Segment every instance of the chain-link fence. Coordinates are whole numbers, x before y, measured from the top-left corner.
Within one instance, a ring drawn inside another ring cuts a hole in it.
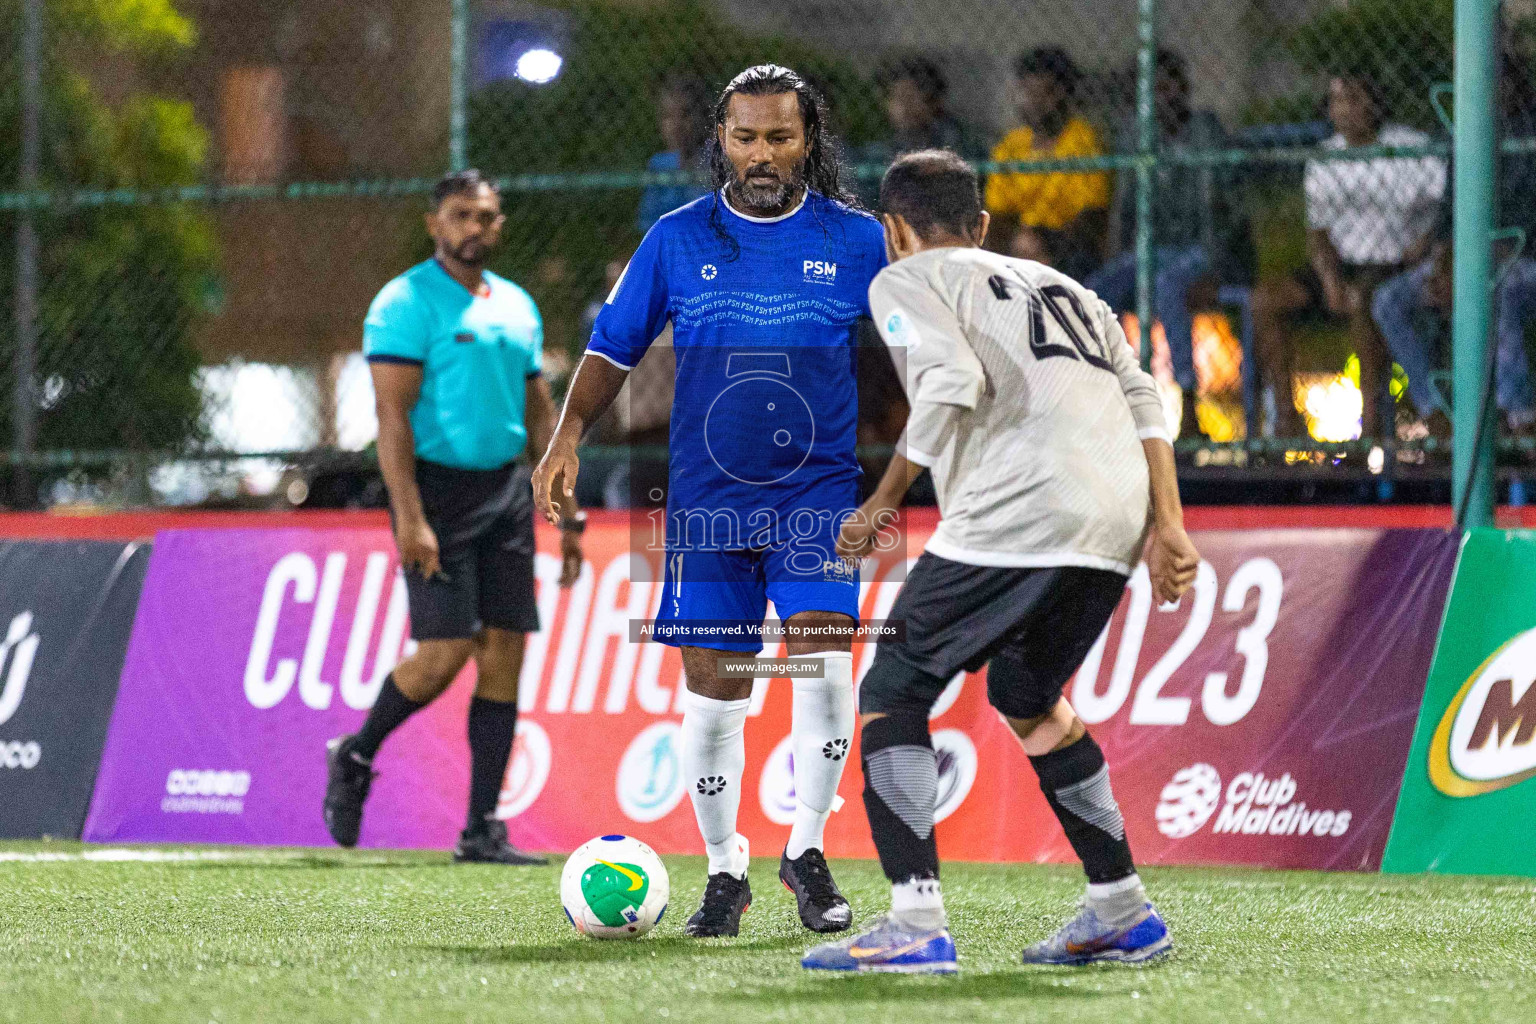
[[[374,431],[371,386],[359,353],[361,315],[382,283],[431,252],[421,224],[425,192],[444,169],[471,164],[501,179],[509,227],[492,267],[526,287],[540,304],[556,390],[580,353],[594,312],[649,223],[710,187],[698,164],[713,95],[739,69],[769,60],[798,68],[824,90],[858,191],[873,206],[881,170],[899,152],[938,144],[958,150],[983,166],[997,249],[1054,263],[1126,312],[1129,336],[1142,338],[1187,453],[1197,463],[1435,462],[1448,429],[1449,143],[1434,97],[1451,75],[1453,0],[808,0],[766,4],[729,0],[351,0],[0,0],[0,232],[6,314],[0,326],[0,437],[9,453],[10,492],[22,502],[314,499],[315,464],[352,451],[363,466]],[[1536,83],[1526,59],[1536,41],[1536,3],[1507,0],[1500,91],[1502,223],[1526,228],[1536,205]],[[1534,417],[1524,330],[1536,300],[1536,263],[1503,246],[1513,268],[1496,292],[1497,404],[1517,450]],[[671,393],[663,370],[592,439],[599,444],[657,441]],[[900,432],[897,394],[872,360],[861,401],[861,440],[875,452]]]

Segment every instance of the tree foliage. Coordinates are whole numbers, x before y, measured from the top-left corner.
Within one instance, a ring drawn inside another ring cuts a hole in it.
[[[469,112],[470,160],[485,171],[497,174],[606,170],[637,173],[662,145],[656,126],[655,93],[664,76],[680,71],[696,75],[713,91],[747,66],[770,61],[791,66],[818,84],[828,96],[835,127],[851,145],[868,140],[885,126],[873,82],[845,57],[789,39],[753,37],[722,21],[713,7],[697,0],[675,0],[639,5],[572,0],[553,4],[565,18],[564,66],[557,80],[543,87],[510,81],[489,86],[472,97]],[[611,260],[627,256],[639,239],[635,225],[638,188],[518,194],[507,198],[508,240],[495,268],[531,290],[545,314],[548,342],[576,350],[585,340],[577,336],[584,302],[602,292],[604,269]]]
[[[45,450],[93,448],[180,449],[203,436],[202,403],[196,380],[199,360],[191,339],[191,323],[214,263],[214,238],[206,216],[188,206],[160,204],[50,209],[33,214],[39,241],[38,445]],[[208,135],[195,120],[190,102],[139,91],[108,104],[96,82],[113,68],[149,70],[183,55],[196,39],[194,27],[168,0],[46,0],[45,53],[41,71],[42,185],[46,189],[149,187],[196,183],[207,155]],[[0,180],[13,184],[20,172],[21,97],[19,79],[21,0],[0,0],[0,51],[13,58],[0,72]],[[1,223],[0,280],[8,309],[14,308],[16,216],[7,214]],[[15,322],[9,315],[0,326],[0,391],[8,399],[14,387]],[[12,422],[0,416],[0,444],[11,445]]]

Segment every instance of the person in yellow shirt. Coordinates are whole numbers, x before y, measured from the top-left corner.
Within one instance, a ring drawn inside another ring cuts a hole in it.
[[[985,189],[985,206],[992,213],[998,251],[1048,264],[1073,277],[1082,277],[1100,263],[1111,192],[1111,176],[1108,172],[1050,173],[1001,173],[990,176]],[[1009,91],[1022,125],[1007,134],[993,149],[992,159],[1001,161],[1100,156],[1105,151],[1098,131],[1072,107],[1081,74],[1067,53],[1059,48],[1038,48],[1019,55]]]

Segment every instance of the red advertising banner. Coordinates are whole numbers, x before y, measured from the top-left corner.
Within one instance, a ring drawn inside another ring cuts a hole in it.
[[[1279,530],[1196,534],[1205,561],[1194,589],[1177,608],[1153,608],[1144,572],[1131,580],[1124,603],[1067,693],[1105,749],[1134,849],[1143,863],[1217,862],[1360,869],[1380,863],[1455,553],[1454,540],[1438,530]],[[157,539],[86,835],[88,839],[322,844],[323,740],[356,727],[405,643],[393,544],[386,530],[169,531]],[[589,564],[575,588],[558,590],[554,534],[540,530],[539,601],[545,631],[530,638],[520,698],[522,718],[500,808],[520,846],[566,851],[605,831],[633,833],[663,853],[701,850],[680,767],[681,660],[671,647],[629,641],[630,622],[650,616],[661,586],[631,580],[628,523],[621,516],[595,517],[585,537]],[[934,737],[941,764],[939,847],[947,859],[1003,861],[1071,860],[1071,853],[1011,732],[986,703],[980,674],[955,680],[934,710]],[[363,845],[449,847],[461,825],[467,777],[462,684],[388,740],[376,764],[381,774],[364,823]],[[788,681],[758,682],[746,731],[748,759],[740,826],[760,855],[775,855],[787,838],[794,805]],[[826,835],[829,856],[873,856],[853,757]],[[866,619],[885,618],[903,577],[899,560],[867,566],[861,611]],[[915,557],[932,526],[931,517],[913,518],[906,549]],[[873,658],[873,645],[855,653],[858,677]]]

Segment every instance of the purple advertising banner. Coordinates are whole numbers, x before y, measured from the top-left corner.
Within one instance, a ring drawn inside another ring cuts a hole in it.
[[[1066,694],[1107,754],[1132,847],[1145,863],[1238,863],[1291,868],[1372,870],[1380,866],[1456,556],[1457,537],[1443,530],[1314,530],[1201,532],[1192,536],[1203,557],[1194,586],[1176,608],[1156,607],[1141,569],[1100,643],[1068,688]]]
[[[162,531],[155,541],[84,838],[88,840],[329,845],[320,812],[325,782],[325,739],[356,729],[407,641],[407,606],[390,536],[385,530]],[[463,825],[468,776],[464,745],[466,687],[456,686],[392,737],[387,749],[391,768],[376,780],[363,830],[363,845],[394,847],[449,846]]]
[[[1156,606],[1144,569],[1129,580],[1121,606],[1065,693],[1107,754],[1132,847],[1144,863],[1224,863],[1361,870],[1380,864],[1456,554],[1456,537],[1441,530],[1288,529],[1196,533],[1203,559],[1195,585],[1178,606]],[[176,531],[159,534],[145,581],[85,837],[89,840],[328,845],[321,818],[326,738],[355,730],[408,641],[405,596],[388,531]],[[665,854],[701,848],[678,758],[681,666],[675,649],[629,642],[629,624],[653,608],[658,596],[645,581],[630,581],[627,524],[618,519],[587,531],[588,569],[572,589],[558,589],[559,559],[539,555],[539,613],[546,630],[529,638],[520,694],[518,738],[498,809],[520,846],[565,851],[602,832],[629,831]],[[952,682],[934,710],[934,741],[941,752],[940,849],[951,860],[1069,861],[1073,855],[1012,732],[987,703],[984,672]],[[404,725],[383,747],[362,833],[363,846],[444,848],[461,828],[466,797],[465,686],[459,685]],[[747,719],[741,829],[764,849],[785,838],[794,805],[788,688],[779,681],[756,687]],[[858,794],[863,780],[855,760],[840,786],[845,805],[827,825],[830,856],[874,855]],[[868,566],[861,615],[885,618],[900,584],[900,558]],[[927,538],[928,526],[913,524],[907,544],[914,553]],[[856,678],[869,667],[873,646],[855,652]]]

